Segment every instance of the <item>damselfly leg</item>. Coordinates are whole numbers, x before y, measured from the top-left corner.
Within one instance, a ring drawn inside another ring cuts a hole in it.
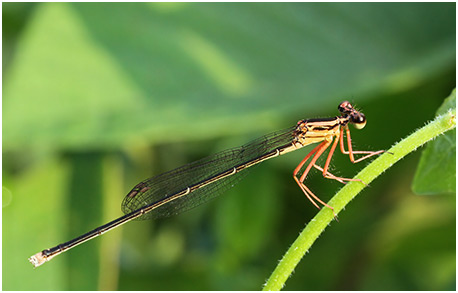
[[[340,144],[341,152],[344,154],[348,154],[352,163],[357,163],[375,155],[381,154],[381,153],[385,152],[384,150],[374,151],[353,151],[352,148],[350,132],[348,125],[346,125],[345,128],[347,138],[348,150],[349,151],[345,151],[343,139],[343,128],[341,128],[340,135]],[[368,154],[356,160],[354,158],[354,154]]]
[[[339,131],[333,136],[326,139],[311,151],[299,164],[293,172],[293,176],[295,180],[308,199],[319,209],[320,209],[319,205],[312,199],[314,199],[324,206],[330,208],[332,211],[335,219],[338,219],[333,207],[324,202],[315,195],[304,183],[305,179],[310,171],[312,167],[322,172],[323,177],[336,180],[344,184],[348,181],[358,181],[366,185],[361,179],[355,178],[347,178],[336,176],[328,171],[331,160],[338,143],[340,142],[341,153],[349,155],[350,160],[353,164],[362,161],[375,155],[381,154],[385,150],[375,151],[354,151],[352,147],[350,132],[347,124],[341,127]],[[330,150],[323,168],[317,165],[316,162],[320,156],[324,153],[329,146],[331,146]],[[302,174],[299,179],[298,174],[305,164],[312,156],[312,158]],[[345,151],[343,136],[344,136],[344,127],[347,138],[348,151]],[[357,154],[367,154],[364,156],[355,160],[354,155]]]

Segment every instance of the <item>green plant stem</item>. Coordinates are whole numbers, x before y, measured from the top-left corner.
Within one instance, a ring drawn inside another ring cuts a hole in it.
[[[375,160],[355,176],[367,184],[371,182],[378,176],[402,158],[419,147],[443,133],[456,127],[456,108],[442,115],[438,116],[436,119],[393,146],[392,148]],[[311,220],[292,245],[283,257],[264,286],[263,290],[278,290],[282,289],[287,279],[291,274],[299,262],[315,241],[333,219],[333,214],[330,209],[324,208]],[[360,182],[349,182],[330,200],[329,205],[334,207],[335,214],[338,214],[366,185]]]

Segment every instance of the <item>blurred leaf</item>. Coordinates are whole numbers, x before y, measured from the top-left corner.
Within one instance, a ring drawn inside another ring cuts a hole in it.
[[[412,188],[415,193],[420,194],[435,194],[447,192],[456,192],[456,129],[453,129],[429,143],[423,152],[413,181]],[[456,90],[454,90],[451,95],[447,98],[439,109],[436,114],[439,115],[446,113],[449,109],[456,109]]]
[[[68,157],[71,173],[69,180],[68,203],[69,206],[66,217],[71,225],[67,228],[65,239],[72,239],[100,225],[103,208],[102,185],[102,161],[103,155],[99,153],[70,153]],[[69,290],[90,290],[98,285],[98,273],[100,269],[100,239],[85,243],[84,249],[76,249],[72,252],[60,257],[66,257],[70,265],[68,277],[69,285]],[[85,283],[80,281],[85,279]]]
[[[371,254],[364,257],[364,261],[372,263],[371,268],[364,271],[366,279],[361,290],[440,290],[447,290],[449,285],[453,284],[456,274],[456,242],[454,237],[456,229],[456,197],[437,198],[413,196],[404,196],[408,190],[408,185],[392,194],[400,199],[396,205],[386,212],[386,216],[375,224],[367,233],[368,241],[363,249]],[[385,282],[380,282],[380,278],[384,278]]]
[[[55,159],[45,158],[38,167],[31,168],[27,171],[17,175],[12,179],[3,181],[4,186],[10,191],[9,199],[2,208],[2,219],[3,255],[2,263],[3,269],[2,276],[3,280],[2,289],[7,290],[49,290],[63,290],[66,286],[67,268],[65,258],[60,256],[53,261],[53,265],[44,265],[34,270],[26,258],[36,253],[57,244],[64,239],[62,233],[68,225],[65,215],[65,183],[68,176],[68,168]],[[44,243],[47,247],[43,247]]]
[[[220,241],[218,244],[219,257],[223,259],[221,262],[226,270],[237,272],[240,268],[240,262],[249,260],[253,255],[257,255],[266,245],[265,240],[274,228],[273,226],[278,216],[279,205],[278,190],[278,181],[274,174],[268,169],[260,166],[251,170],[250,178],[245,180],[236,188],[232,189],[230,193],[221,200],[221,204],[217,206],[214,223],[215,223],[215,231]],[[248,184],[252,181],[258,182],[255,184]]]
[[[50,146],[54,148],[118,148],[122,146],[161,140],[166,141],[214,137],[242,131],[272,129],[274,124],[295,112],[311,117],[313,113],[340,102],[343,97],[369,98],[366,93],[376,91],[388,93],[398,92],[419,84],[426,79],[453,66],[455,58],[455,3],[170,3],[41,3],[35,10],[19,41],[11,68],[5,75],[3,102],[3,149]]]

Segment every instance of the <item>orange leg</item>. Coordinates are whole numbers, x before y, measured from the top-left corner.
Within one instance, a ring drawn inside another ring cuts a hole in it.
[[[326,174],[323,174],[324,177],[329,179],[333,179],[340,182],[341,183],[346,184],[345,180],[346,181],[362,181],[358,179],[352,179],[340,177],[334,175],[328,171],[327,170]],[[325,171],[324,170],[323,168],[315,164],[312,166],[321,172]]]
[[[317,197],[307,186],[303,183],[312,166],[314,166],[317,160],[322,154],[329,146],[333,140],[325,140],[312,150],[301,162],[296,168],[294,172],[293,171],[293,176],[295,180],[301,189],[310,201],[319,209],[320,208],[313,199],[314,199],[323,205],[331,209],[336,219],[338,218],[334,212],[334,208],[330,206]],[[297,174],[305,163],[313,154],[313,156],[310,162],[307,166],[300,178],[300,179],[297,178]]]
[[[378,154],[385,152],[383,150],[379,151],[353,151],[351,141],[350,132],[348,126],[345,127],[347,138],[348,151],[345,151],[343,138],[344,134],[344,129],[342,128],[335,138],[326,139],[313,149],[300,163],[295,169],[293,173],[293,177],[308,199],[319,209],[320,209],[319,205],[314,200],[318,201],[321,204],[331,209],[336,220],[338,220],[333,208],[318,198],[304,183],[305,179],[312,167],[313,167],[321,171],[324,177],[329,179],[333,179],[345,184],[345,181],[357,181],[364,183],[361,179],[353,179],[336,176],[329,172],[328,170],[332,157],[340,140],[340,149],[343,154],[348,154],[352,163],[356,163]],[[316,162],[329,146],[331,146],[330,150],[323,168],[317,165]],[[311,160],[305,169],[302,175],[298,179],[297,175],[304,165],[312,156]],[[367,154],[355,161],[354,154]]]
[[[317,150],[322,147],[322,143],[321,143],[311,151],[300,163],[296,168],[293,173],[293,176],[297,176],[296,175],[305,163],[310,157],[311,156],[315,153],[316,153]]]
[[[345,151],[343,139],[344,134],[343,132],[343,128],[341,128],[340,135],[340,148],[342,153],[344,154],[348,154],[352,163],[357,163],[375,155],[381,154],[381,153],[385,152],[384,150],[376,151],[353,151],[351,141],[350,131],[347,125],[345,128],[347,139],[348,151]],[[354,158],[354,154],[368,154],[356,160]]]
[[[301,184],[296,176],[294,176],[294,178],[297,183],[303,192],[312,204],[316,206],[319,210],[321,209],[310,196],[308,192],[307,191],[308,188],[305,187],[305,185]],[[320,202],[322,201],[318,199]]]
[[[338,135],[341,138],[337,137],[336,137],[332,146],[329,153],[324,166],[322,170],[320,166],[314,165],[315,168],[321,171],[322,171],[324,177],[329,179],[333,179],[338,181],[342,183],[346,183],[343,181],[357,181],[361,182],[365,184],[362,180],[358,179],[353,179],[341,177],[338,177],[328,172],[328,169],[333,155],[339,140],[342,141],[343,131],[341,130]]]
[[[331,209],[333,213],[334,217],[338,222],[337,217],[337,216],[334,211],[334,208],[330,206],[317,197],[307,186],[300,182],[296,176],[294,176],[295,181],[297,182],[299,186],[306,196],[312,203],[314,205],[319,209],[321,209],[316,203],[316,202],[312,199],[314,199],[323,205]]]

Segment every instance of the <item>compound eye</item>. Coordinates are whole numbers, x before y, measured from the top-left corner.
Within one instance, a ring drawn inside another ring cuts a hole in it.
[[[357,129],[361,129],[365,127],[366,123],[367,122],[365,117],[364,114],[360,113],[357,114],[359,115],[352,115],[351,120],[351,121]]]

